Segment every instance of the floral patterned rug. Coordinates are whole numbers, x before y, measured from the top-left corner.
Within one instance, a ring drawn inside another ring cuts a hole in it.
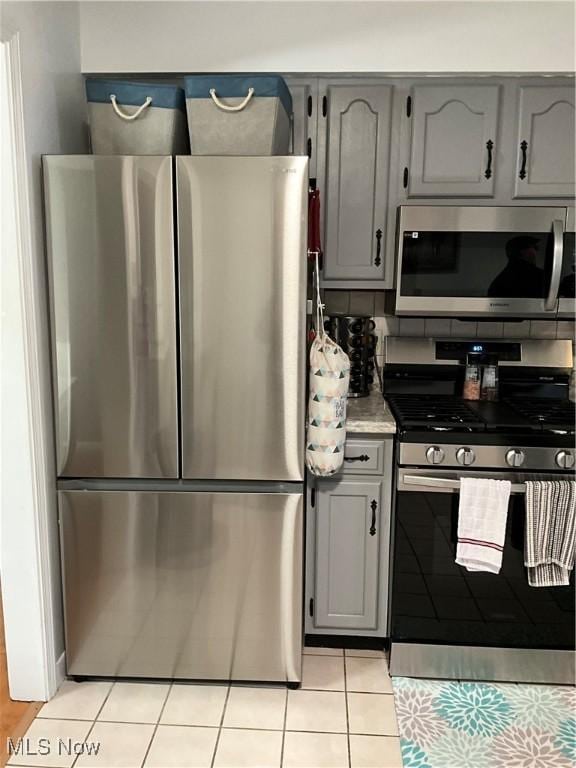
[[[453,682],[400,678],[393,678],[396,710],[401,743],[404,768],[576,768],[576,691],[569,687],[557,686]]]

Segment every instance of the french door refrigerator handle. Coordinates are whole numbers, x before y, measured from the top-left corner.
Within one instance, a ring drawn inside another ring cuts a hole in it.
[[[547,297],[545,301],[545,311],[553,311],[557,304],[559,288],[561,276],[563,255],[563,222],[557,219],[552,222],[553,244],[553,258],[552,271],[549,289]]]

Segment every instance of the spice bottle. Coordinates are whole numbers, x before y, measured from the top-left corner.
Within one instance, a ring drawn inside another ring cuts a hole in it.
[[[481,378],[480,355],[469,352],[466,359],[466,366],[463,393],[463,398],[467,400],[479,400],[481,391]]]
[[[490,356],[487,360],[482,372],[481,399],[485,400],[494,401],[498,399],[498,371],[497,358],[494,356]]]

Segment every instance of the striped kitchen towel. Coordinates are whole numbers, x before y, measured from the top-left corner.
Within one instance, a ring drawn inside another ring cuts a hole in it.
[[[469,571],[483,571],[498,574],[501,568],[511,484],[509,481],[478,478],[461,478],[458,519],[458,539],[456,555],[456,563],[465,567]]]
[[[569,585],[570,573],[574,565],[576,537],[576,481],[526,481],[525,565],[528,571],[528,579],[530,586],[539,587],[564,586]]]

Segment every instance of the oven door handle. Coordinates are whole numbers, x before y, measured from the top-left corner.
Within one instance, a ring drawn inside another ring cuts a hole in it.
[[[460,480],[456,479],[436,477],[431,477],[416,475],[402,475],[402,482],[406,485],[416,486],[420,489],[435,489],[439,488],[449,490],[460,490]],[[511,492],[517,494],[525,494],[526,490],[525,484],[522,483],[518,484],[512,484],[511,488]]]
[[[562,269],[563,253],[563,223],[560,219],[552,221],[553,245],[553,257],[552,270],[549,291],[545,303],[545,311],[553,311],[556,307],[557,302]]]

